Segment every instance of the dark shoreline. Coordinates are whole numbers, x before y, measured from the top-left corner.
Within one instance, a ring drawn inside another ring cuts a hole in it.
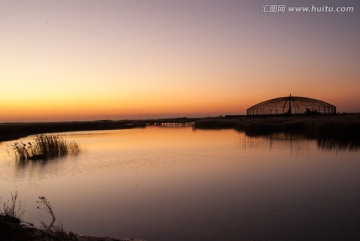
[[[143,128],[147,125],[145,122],[140,120],[136,121],[123,120],[117,121],[110,121],[105,120],[101,121],[85,121],[63,122],[54,122],[14,123],[0,123],[0,142],[14,140],[31,135],[49,133],[79,131],[106,130],[123,129],[139,128]]]
[[[355,143],[360,145],[360,114],[346,114],[340,115],[324,116],[325,115],[314,116],[234,116],[199,118],[178,118],[147,120],[124,120],[112,121],[108,120],[90,121],[58,122],[14,123],[0,123],[0,142],[14,140],[31,135],[47,133],[81,131],[106,130],[140,128],[144,128],[149,125],[159,125],[170,124],[177,126],[188,123],[194,123],[194,129],[233,129],[244,133],[249,136],[267,136],[278,133],[283,133],[291,135],[300,135],[310,139],[325,140],[331,139],[335,140]]]
[[[59,230],[47,230],[34,227],[31,223],[24,222],[16,217],[8,216],[0,213],[0,241],[20,241],[24,240],[29,241],[141,241],[143,240],[133,238],[121,239],[105,237],[82,236],[71,232],[67,232],[60,228]]]
[[[0,142],[7,141],[15,140],[21,138],[31,135],[50,133],[64,132],[83,131],[106,130],[125,129],[140,128],[144,128],[149,125],[158,125],[171,123],[180,126],[184,123],[194,122],[200,119],[198,118],[188,118],[185,117],[181,118],[158,119],[140,120],[108,120],[86,121],[58,122],[35,122],[13,123],[0,123]]]
[[[316,139],[321,144],[331,145],[334,143],[344,146],[360,147],[360,114],[348,114],[346,115],[336,115],[326,116],[322,115],[316,116],[239,116],[233,116],[213,118],[206,118],[195,122],[194,128],[199,129],[233,129],[244,133],[248,136],[270,136],[275,134],[282,133],[289,135],[300,136],[310,139]]]
[[[260,117],[252,116],[230,116],[210,118],[205,118],[195,122],[195,129],[234,129],[239,131],[243,131],[248,135],[256,135],[269,134],[278,132],[300,134],[305,134],[310,137],[331,136],[335,136],[360,137],[360,115],[354,115],[310,116],[258,116]]]

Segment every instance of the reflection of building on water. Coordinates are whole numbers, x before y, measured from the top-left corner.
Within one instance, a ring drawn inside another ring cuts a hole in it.
[[[294,135],[282,133],[278,133],[266,136],[250,137],[243,133],[238,136],[237,143],[238,148],[245,150],[248,149],[250,150],[255,149],[262,149],[266,148],[270,151],[274,145],[287,145],[292,155],[302,155],[310,152],[318,148],[326,150],[341,151],[347,150],[352,151],[360,151],[360,141],[338,139],[330,138],[314,139],[310,139],[300,135]]]
[[[268,137],[250,137],[244,134],[244,133],[240,133],[236,141],[237,147],[243,150],[250,149],[248,150],[258,149],[262,149],[267,148],[271,149],[272,145],[272,143],[266,138]]]
[[[341,150],[358,151],[360,148],[360,142],[358,139],[357,141],[353,140],[339,140],[332,138],[324,138],[317,141],[318,147],[322,148],[320,149],[333,150],[337,150],[335,151]]]
[[[290,150],[290,155],[300,156],[309,154],[309,152],[316,150],[316,145],[314,140],[310,140],[302,136],[289,135],[282,133],[279,133],[266,136],[250,137],[244,134],[240,134],[237,140],[237,147],[243,150],[249,149],[247,150],[254,150],[254,149],[271,151],[274,146],[285,146],[284,150]],[[274,148],[277,150],[279,148]]]
[[[190,127],[194,126],[194,122],[156,122],[151,125],[153,125],[161,127]]]
[[[327,115],[331,115],[336,114],[336,106],[330,104],[326,102],[319,100],[305,97],[291,96],[286,97],[281,97],[268,100],[257,104],[247,109],[247,115],[297,115],[301,114],[310,115],[321,115],[319,114]]]

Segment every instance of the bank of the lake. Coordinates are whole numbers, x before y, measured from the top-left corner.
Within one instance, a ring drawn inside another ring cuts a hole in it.
[[[113,121],[109,120],[89,121],[57,122],[37,122],[15,123],[0,123],[0,142],[18,139],[30,135],[59,132],[80,131],[105,130],[140,128],[144,128],[148,125],[158,125],[172,123],[178,125],[182,123],[189,123],[194,122],[194,129],[233,129],[244,132],[250,136],[265,135],[282,132],[286,134],[299,134],[309,138],[314,138],[318,139],[325,138],[348,139],[355,141],[360,139],[360,114],[341,114],[343,115],[322,116],[324,115],[313,116],[234,116],[199,118],[176,118],[164,119],[142,120],[123,120]]]
[[[106,130],[123,129],[137,128],[141,128],[146,126],[145,122],[141,120],[125,120],[115,121],[102,120],[98,121],[84,121],[62,122],[37,122],[15,123],[0,123],[0,141],[6,141],[18,139],[24,137],[31,135],[47,133],[67,132],[76,131]]]
[[[293,134],[302,135],[308,138],[314,138],[318,139],[327,138],[333,138],[347,140],[360,141],[360,115],[354,115],[312,116],[260,116],[258,117],[254,116],[250,117],[250,116],[207,118],[195,122],[195,129],[234,129],[245,132],[249,136],[265,135],[282,132],[286,134]]]
[[[29,241],[131,241],[140,241],[142,240],[132,238],[124,239],[116,239],[108,237],[99,237],[83,236],[69,232],[60,229],[52,231],[36,228],[31,224],[23,221],[18,218],[4,215],[0,215],[0,241],[20,241],[24,240]]]
[[[181,126],[182,123],[191,123],[200,119],[198,118],[189,118],[184,117],[180,118],[153,119],[143,120],[108,120],[86,121],[57,122],[44,122],[4,123],[0,123],[0,142],[14,140],[31,135],[41,134],[46,133],[55,133],[66,132],[83,131],[106,130],[126,129],[139,128],[143,128],[149,125],[158,125],[167,124],[171,123],[175,125]]]

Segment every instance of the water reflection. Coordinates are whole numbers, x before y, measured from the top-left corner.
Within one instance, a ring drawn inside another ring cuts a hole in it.
[[[81,133],[65,133],[64,138],[74,139],[86,150],[76,157],[70,156],[45,163],[33,163],[20,167],[13,162],[0,159],[0,189],[3,195],[15,190],[27,199],[26,219],[35,222],[40,218],[31,209],[34,197],[45,196],[52,202],[57,214],[67,229],[86,235],[111,236],[117,238],[136,237],[151,241],[173,241],[266,240],[341,240],[342,236],[360,238],[356,224],[360,221],[359,194],[360,172],[359,153],[346,151],[335,153],[319,147],[316,140],[282,134],[252,138],[232,130],[193,130],[189,128],[169,128],[149,127],[144,129],[121,130]],[[4,145],[0,149],[0,157],[2,152]]]
[[[244,138],[244,143],[246,147],[251,148],[256,148],[260,145],[261,147],[265,142],[271,148],[274,141],[285,141],[289,143],[291,150],[294,145],[298,147],[298,144],[302,142],[305,143],[304,140],[311,140],[309,141],[316,140],[318,148],[325,150],[344,151],[356,151],[360,150],[360,140],[355,138],[350,139],[336,138],[323,138],[319,139],[309,138],[302,135],[289,134],[281,133],[274,133],[276,134],[264,135],[249,135],[245,134],[247,138]],[[258,141],[263,139],[267,141]]]
[[[254,137],[250,138],[245,135],[239,134],[237,138],[236,143],[237,147],[242,150],[250,150],[267,148],[271,149],[272,147],[272,141],[265,137]]]
[[[265,136],[248,137],[248,136],[242,133],[238,135],[237,143],[237,147],[242,150],[247,151],[262,151],[267,150],[267,152],[275,151],[276,152],[279,148],[283,150],[288,150],[291,155],[299,156],[302,155],[307,155],[311,152],[315,151],[314,145],[314,141],[300,136],[296,136],[288,135],[282,133]]]
[[[360,148],[360,141],[358,140],[340,140],[332,138],[324,138],[317,141],[317,143],[319,148],[329,150],[348,151],[358,151]]]
[[[160,122],[158,123],[154,123],[154,126],[163,127],[173,128],[174,127],[192,127],[194,126],[194,122]]]
[[[22,160],[17,160],[15,159],[14,161],[16,164],[17,169],[30,169],[37,168],[35,169],[41,168],[45,168],[45,166],[52,163],[53,164],[63,160],[67,158],[64,157],[56,157],[58,158],[46,159],[38,159],[32,160],[34,159]]]
[[[59,159],[55,159],[48,161],[41,160],[35,161],[28,161],[26,162],[16,161],[16,164],[14,173],[14,177],[21,179],[36,180],[42,179],[46,177],[52,176],[53,178],[60,175],[59,171],[55,171],[60,167],[61,169],[61,163],[66,158],[57,158]]]

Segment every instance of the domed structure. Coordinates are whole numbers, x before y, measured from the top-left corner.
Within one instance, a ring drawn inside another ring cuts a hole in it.
[[[305,97],[291,96],[286,97],[281,97],[268,100],[257,104],[247,109],[247,115],[284,115],[310,114],[308,115],[317,114],[322,114],[327,115],[336,114],[336,106],[330,104],[320,100]]]

